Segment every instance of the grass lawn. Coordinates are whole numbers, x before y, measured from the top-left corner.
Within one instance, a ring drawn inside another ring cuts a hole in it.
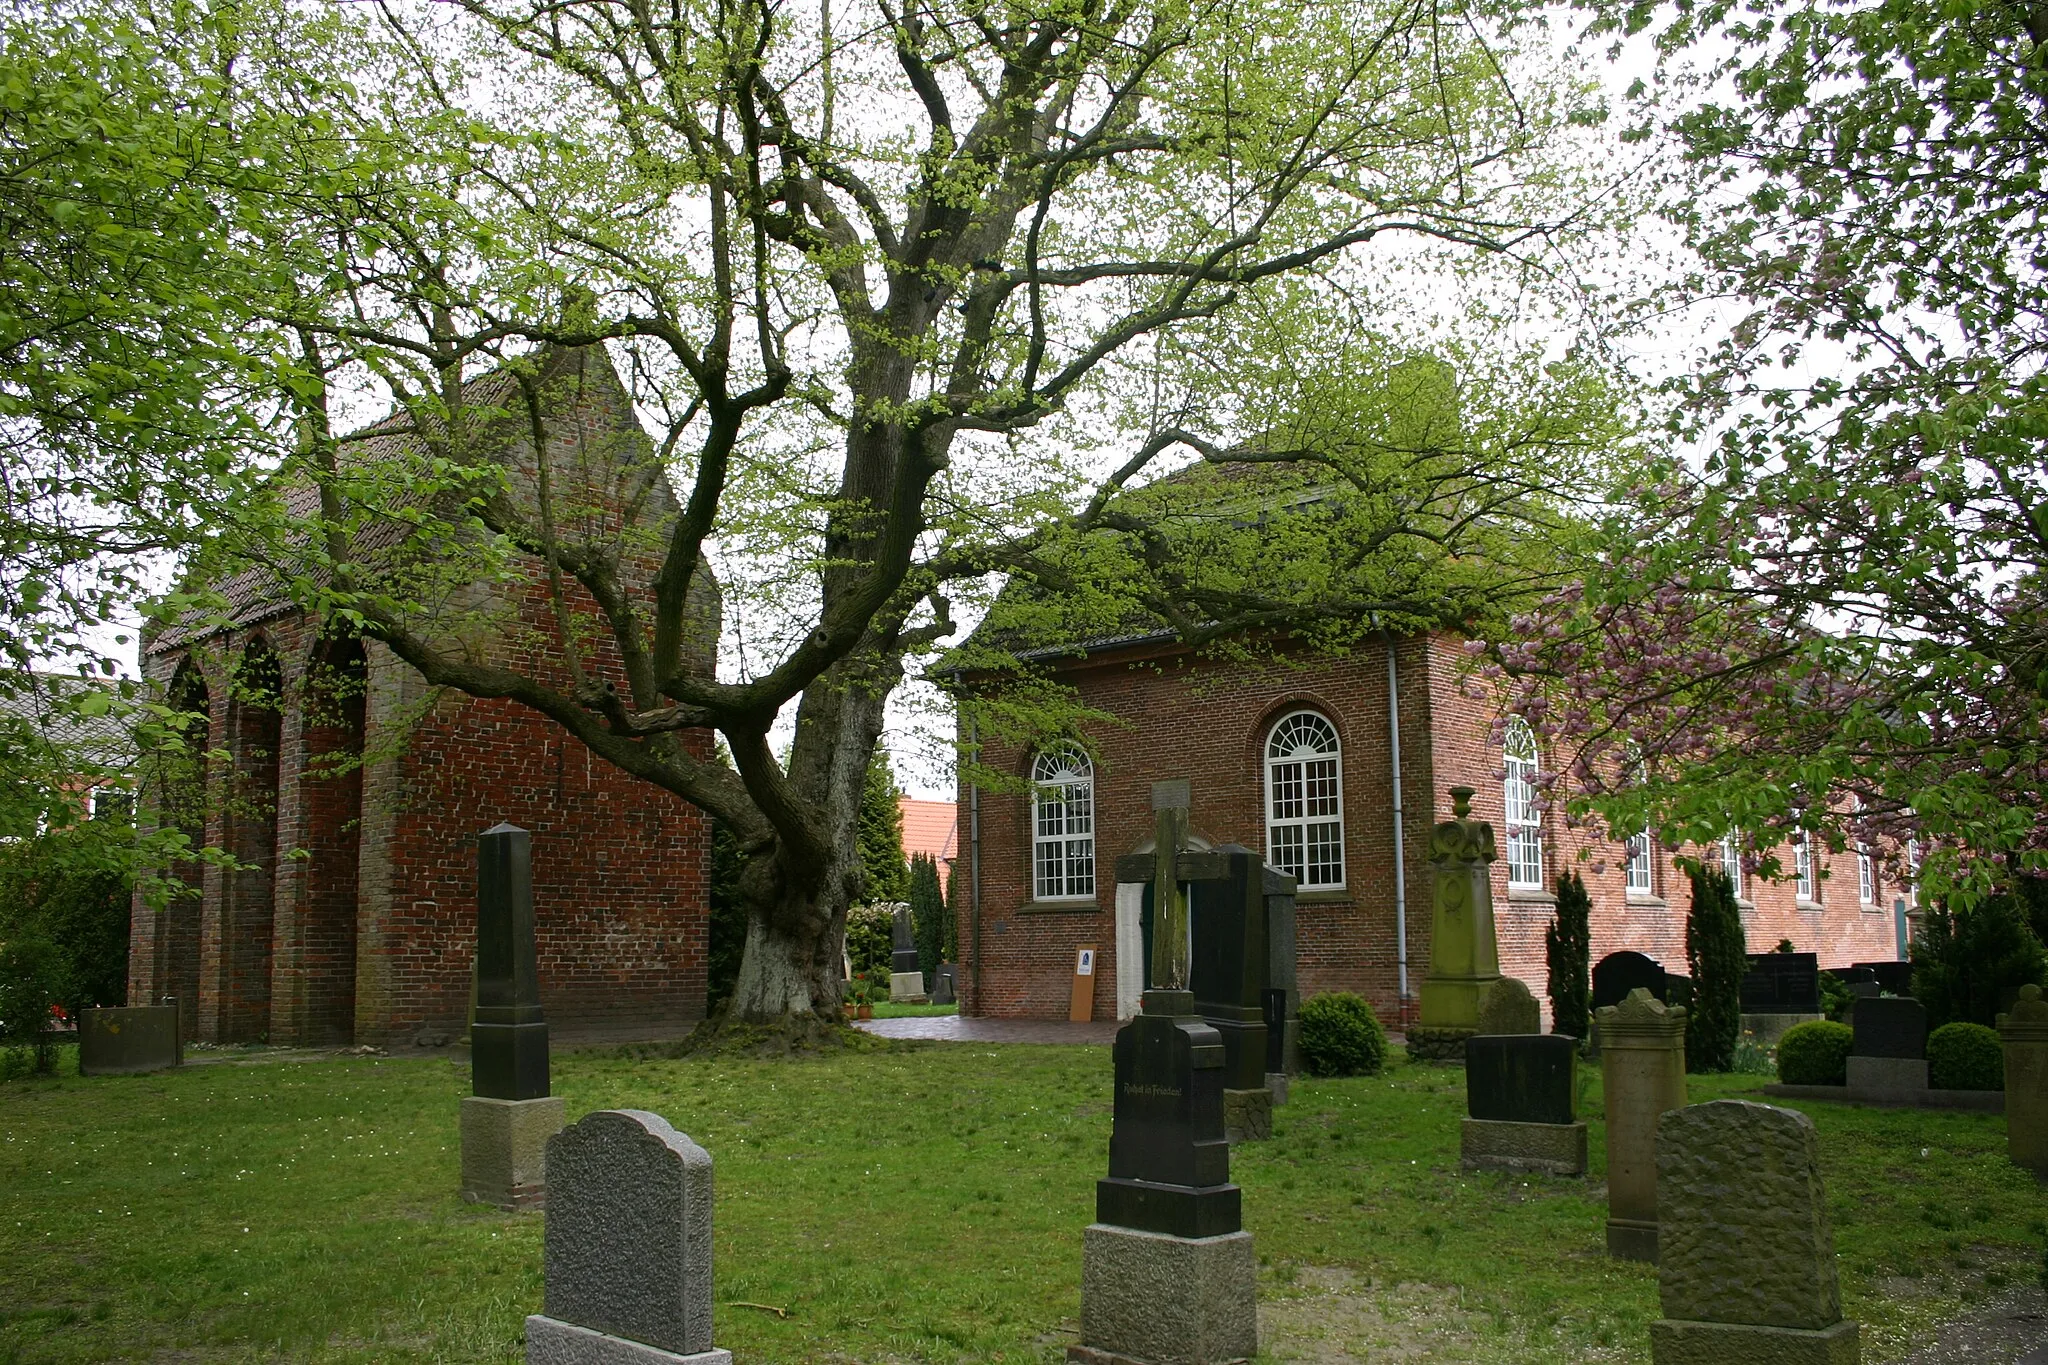
[[[172,1360],[517,1361],[524,1315],[540,1307],[540,1214],[507,1215],[458,1202],[455,1114],[468,1074],[447,1060],[351,1057],[310,1062],[228,1062],[139,1077],[9,1081],[0,1094],[0,1361]],[[1056,1361],[1078,1319],[1080,1239],[1105,1162],[1111,1083],[1106,1048],[907,1044],[800,1062],[681,1061],[586,1053],[557,1057],[554,1076],[572,1119],[597,1106],[654,1109],[705,1145],[717,1161],[717,1341],[743,1362]],[[1269,1143],[1238,1148],[1234,1165],[1262,1265],[1262,1322],[1275,1359],[1361,1358],[1374,1343],[1442,1361],[1644,1360],[1657,1297],[1651,1268],[1606,1260],[1598,1182],[1458,1174],[1462,1073],[1404,1066],[1381,1078],[1298,1083]],[[1848,1314],[1866,1323],[1866,1360],[1897,1357],[1914,1332],[2039,1263],[2045,1203],[2032,1177],[2006,1164],[1999,1117],[1810,1105],[1822,1135]],[[1695,1100],[1742,1092],[1759,1077],[1696,1078]]]
[[[872,1005],[873,1017],[879,1019],[909,1017],[929,1017],[952,1016],[958,1013],[958,1004],[916,1004],[879,1001]]]

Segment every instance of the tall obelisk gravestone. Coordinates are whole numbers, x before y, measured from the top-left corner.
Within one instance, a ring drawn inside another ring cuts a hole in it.
[[[564,1101],[549,1094],[548,1031],[539,1001],[532,891],[530,834],[509,824],[500,824],[479,837],[475,1019],[471,1031],[472,1095],[461,1104],[462,1195],[465,1199],[511,1208],[535,1206],[545,1202],[544,1159],[547,1140],[565,1124]]]
[[[1181,781],[1155,784],[1155,926],[1151,989],[1143,994],[1140,1013],[1117,1034],[1114,1049],[1115,1083],[1109,1177],[1098,1183],[1097,1221],[1084,1232],[1083,1295],[1080,1342],[1068,1350],[1068,1360],[1086,1365],[1200,1365],[1248,1358],[1257,1352],[1255,1265],[1250,1234],[1242,1230],[1240,1190],[1229,1181],[1229,1147],[1223,1124],[1225,1049],[1220,1033],[1196,1014],[1190,981],[1188,904],[1179,869],[1187,828],[1190,784]]]

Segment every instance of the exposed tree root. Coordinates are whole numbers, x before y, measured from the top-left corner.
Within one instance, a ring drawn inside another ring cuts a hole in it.
[[[790,1016],[770,1022],[749,1022],[720,1015],[701,1022],[687,1037],[675,1041],[626,1045],[618,1050],[619,1055],[635,1058],[726,1057],[769,1059],[830,1055],[852,1052],[897,1050],[917,1044],[879,1037],[854,1028],[842,1021],[829,1020],[814,1014]]]

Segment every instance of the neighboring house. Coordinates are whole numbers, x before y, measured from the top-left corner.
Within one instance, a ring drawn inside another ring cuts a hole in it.
[[[159,912],[136,900],[130,934],[130,1001],[178,997],[188,1037],[209,1041],[379,1044],[463,1033],[472,997],[477,835],[503,821],[531,831],[541,1000],[557,1035],[645,1037],[682,1030],[705,1014],[709,824],[682,800],[609,766],[551,723],[516,703],[436,690],[382,645],[339,632],[295,607],[266,569],[252,566],[212,585],[228,600],[227,620],[189,618],[144,640],[144,673],[171,701],[204,718],[189,751],[217,755],[210,762],[164,761],[145,777],[145,817],[183,824],[193,843],[232,851],[243,870],[195,861],[175,869],[196,892]],[[588,536],[607,534],[606,495],[623,487],[658,517],[674,515],[673,498],[605,353],[598,348],[551,352],[544,367],[550,452],[583,476]],[[460,605],[472,649],[549,667],[561,652],[539,562],[528,561],[524,581],[476,587]],[[531,496],[532,450],[518,422],[492,430],[514,499]],[[401,417],[358,440],[380,458],[407,459],[419,444]],[[711,669],[717,634],[716,588],[697,607],[696,667]],[[491,375],[471,383],[479,406],[504,398],[510,381]],[[292,488],[292,505],[318,506],[311,488]],[[709,735],[691,732],[685,741],[709,754]],[[495,635],[474,632],[477,619],[494,622]]]
[[[949,886],[948,877],[957,855],[959,834],[958,804],[954,802],[923,800],[900,795],[898,801],[903,831],[903,846],[907,858],[923,853],[935,862],[941,887]]]
[[[0,743],[39,754],[38,762],[49,771],[55,788],[83,795],[85,812],[98,816],[126,816],[132,809],[132,793],[138,757],[134,737],[117,702],[120,689],[134,686],[114,679],[90,680],[68,674],[0,672]],[[33,830],[0,830],[0,835],[20,835]]]
[[[1545,763],[1527,726],[1511,721],[1496,740],[1496,714],[1460,689],[1461,642],[1445,633],[1396,638],[1337,657],[1296,652],[1264,664],[1206,659],[1169,632],[1116,621],[1094,638],[1018,651],[1115,721],[1033,747],[982,742],[982,761],[1027,783],[1029,794],[961,789],[978,807],[979,838],[962,840],[979,898],[964,894],[956,908],[967,1014],[1066,1018],[1077,947],[1099,949],[1095,1004],[1098,1017],[1133,1014],[1145,975],[1136,945],[1142,888],[1115,885],[1118,855],[1151,849],[1153,782],[1186,778],[1192,783],[1191,830],[1200,841],[1245,845],[1297,878],[1298,976],[1302,992],[1357,991],[1390,1023],[1410,1023],[1430,960],[1432,875],[1426,852],[1432,824],[1449,816],[1453,786],[1474,787],[1474,815],[1494,825],[1499,853],[1492,876],[1501,967],[1546,1001],[1545,931],[1554,918],[1556,877],[1577,867],[1592,899],[1592,958],[1632,948],[1683,974],[1689,884],[1669,853],[1640,838],[1623,845],[1567,828],[1558,811],[1539,810],[1533,780]],[[1739,843],[1726,845],[1751,951],[1767,951],[1786,938],[1827,966],[1904,957],[1906,889],[1882,884],[1882,862],[1853,852],[1781,850],[1787,877],[1770,883],[1743,874]]]

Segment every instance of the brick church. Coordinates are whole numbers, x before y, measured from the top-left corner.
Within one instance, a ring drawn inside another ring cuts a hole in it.
[[[1558,812],[1538,809],[1533,780],[1543,761],[1530,730],[1514,722],[1495,740],[1494,713],[1459,689],[1460,642],[1449,634],[1412,635],[1340,656],[1302,655],[1266,665],[1203,658],[1167,632],[1122,632],[1031,652],[1090,709],[1115,719],[1086,729],[1082,743],[982,744],[984,762],[1027,783],[1029,795],[962,788],[963,856],[979,893],[957,897],[964,1012],[996,1016],[1066,1018],[1077,949],[1096,946],[1095,1018],[1132,1015],[1143,980],[1138,943],[1142,887],[1115,885],[1117,856],[1152,847],[1151,783],[1184,777],[1192,782],[1191,831],[1209,844],[1240,843],[1298,879],[1297,942],[1302,995],[1341,990],[1363,994],[1388,1024],[1412,1021],[1430,958],[1432,875],[1426,851],[1432,824],[1449,816],[1451,787],[1474,787],[1474,816],[1492,822],[1501,854],[1492,874],[1502,972],[1524,981],[1547,1007],[1544,932],[1554,917],[1556,876],[1576,866],[1592,899],[1592,958],[1635,949],[1684,974],[1688,879],[1648,837],[1616,844],[1567,827]],[[1750,951],[1768,951],[1786,939],[1827,966],[1904,958],[1911,889],[1884,883],[1881,860],[1821,847],[1780,850],[1784,881],[1745,876],[1738,843],[1692,852],[1723,861],[1735,879]]]
[[[706,1010],[708,821],[680,799],[613,768],[523,705],[432,688],[386,648],[298,610],[268,569],[251,566],[211,585],[228,604],[224,616],[191,617],[144,640],[143,672],[174,704],[199,716],[183,752],[145,764],[145,810],[183,827],[191,843],[232,853],[236,868],[198,859],[170,869],[193,891],[158,911],[136,897],[130,929],[130,1003],[177,997],[187,1039],[305,1044],[434,1042],[464,1032],[470,1001],[475,918],[475,836],[503,820],[530,830],[542,1003],[559,1037],[650,1037],[684,1030]],[[673,496],[603,350],[549,352],[541,366],[551,469],[576,471],[608,491],[630,485],[658,520],[675,514]],[[484,658],[547,670],[562,665],[556,618],[537,559],[500,584],[477,586],[463,605],[465,620],[495,623],[466,642]],[[531,496],[534,456],[523,420],[491,429],[512,497]],[[714,668],[719,610],[714,586],[692,601],[695,666]],[[401,417],[356,438],[381,458],[405,459],[420,447]],[[510,381],[492,375],[470,382],[474,407],[509,406]],[[319,504],[310,486],[284,492],[309,517]],[[605,502],[589,500],[584,518],[605,522]],[[590,535],[617,534],[614,524],[580,527]],[[708,754],[708,734],[686,738]]]

